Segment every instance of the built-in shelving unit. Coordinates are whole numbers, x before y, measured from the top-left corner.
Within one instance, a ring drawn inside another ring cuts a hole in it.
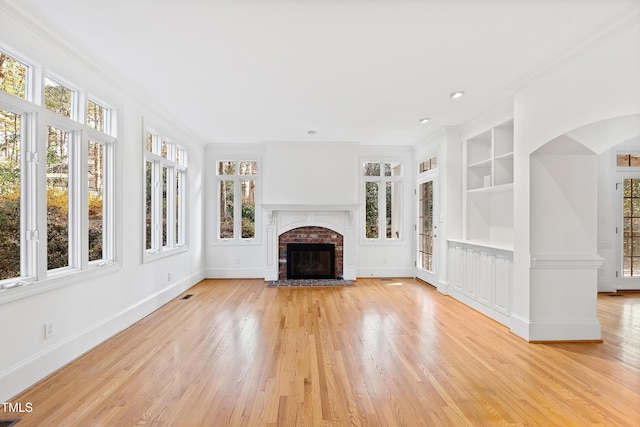
[[[514,159],[514,143],[513,120],[509,120],[469,138],[463,141],[463,181],[464,185],[463,198],[463,239],[448,239],[449,289],[450,295],[481,312],[508,326],[510,319],[510,299],[513,273]]]
[[[511,120],[490,129],[470,138],[465,141],[465,203],[465,240],[472,241],[478,241],[485,245],[493,243],[501,248],[513,246],[513,154],[514,150],[513,137],[513,121]]]

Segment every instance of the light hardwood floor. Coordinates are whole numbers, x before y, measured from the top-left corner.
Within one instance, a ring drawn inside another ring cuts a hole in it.
[[[359,279],[356,287],[330,288],[267,288],[262,280],[205,280],[188,291],[191,299],[178,298],[11,400],[32,405],[34,411],[24,414],[0,413],[0,418],[23,418],[17,426],[122,426],[145,425],[182,426],[440,426],[519,425],[540,426],[637,426],[640,419],[640,293],[629,293],[622,297],[599,296],[599,313],[603,328],[604,343],[530,344],[510,333],[508,329],[423,283],[410,279]]]

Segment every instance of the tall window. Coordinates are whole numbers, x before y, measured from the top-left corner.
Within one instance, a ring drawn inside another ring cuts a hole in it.
[[[218,239],[237,239],[241,240],[252,239],[256,238],[255,221],[256,201],[257,161],[218,161],[216,168],[217,179],[218,221]]]
[[[365,235],[366,239],[389,240],[396,240],[401,238],[401,222],[400,209],[402,174],[402,165],[398,162],[363,162],[363,174],[365,203]]]
[[[70,197],[70,172],[71,165],[70,161],[71,137],[72,133],[52,126],[48,126],[47,151],[47,265],[50,270],[69,266],[70,236],[72,229],[69,215],[74,210],[70,204],[74,201]]]
[[[12,278],[21,277],[21,248],[22,240],[21,211],[22,203],[21,179],[22,171],[21,165],[22,149],[22,115],[0,107],[0,225],[0,275],[0,280]]]
[[[58,271],[77,272],[102,265],[114,259],[115,234],[113,228],[114,170],[115,164],[113,156],[116,141],[112,120],[112,110],[103,103],[89,101],[83,106],[78,104],[80,99],[89,99],[85,91],[61,83],[44,72],[44,86],[31,86],[30,81],[32,66],[0,51],[0,289],[13,287],[26,282],[41,281],[56,275]],[[98,119],[92,121],[88,115],[91,103],[99,106]],[[81,115],[80,111],[87,111],[87,116]],[[47,250],[38,250],[44,244]],[[15,97],[24,100],[16,103]]]
[[[640,277],[640,179],[625,178],[623,184],[623,277]]]
[[[182,248],[187,244],[186,233],[187,228],[186,201],[187,152],[183,147],[165,138],[153,130],[147,130],[145,141],[145,250],[148,257],[154,254],[167,253]]]

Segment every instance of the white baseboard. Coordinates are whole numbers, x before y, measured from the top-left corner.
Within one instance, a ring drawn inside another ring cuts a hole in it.
[[[511,332],[528,341],[542,342],[547,341],[596,341],[601,340],[601,327],[600,323],[597,319],[589,320],[565,320],[543,321],[532,321],[524,318],[516,314],[511,314],[510,325]]]
[[[198,272],[159,291],[130,306],[103,319],[66,338],[18,363],[0,372],[0,383],[2,387],[0,391],[0,402],[7,402],[13,397],[119,332],[127,328],[162,306],[203,279],[203,272]]]
[[[596,319],[588,320],[565,320],[543,321],[531,321],[530,328],[529,341],[596,341],[602,339],[600,322]]]
[[[509,324],[511,332],[529,342],[530,328],[531,322],[527,319],[517,314],[512,313],[510,317],[510,324]]]
[[[381,267],[369,268],[360,268],[356,270],[357,278],[378,277],[414,277],[413,267],[401,268],[393,267],[389,267],[379,266]]]
[[[438,292],[444,295],[449,295],[449,282],[444,280],[438,280],[437,288]]]
[[[265,269],[259,269],[257,268],[253,269],[239,268],[235,269],[231,268],[206,268],[205,271],[205,278],[217,279],[226,278],[226,279],[241,278],[265,278]]]

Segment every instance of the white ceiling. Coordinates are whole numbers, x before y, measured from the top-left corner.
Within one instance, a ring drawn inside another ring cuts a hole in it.
[[[4,0],[54,33],[130,90],[147,97],[207,142],[227,143],[273,141],[346,141],[385,145],[414,145],[441,127],[462,124],[513,96],[521,82],[621,17],[638,4],[637,0],[237,0]],[[455,90],[465,91],[465,96],[454,101],[448,95]],[[418,122],[423,116],[432,118],[427,125]]]

